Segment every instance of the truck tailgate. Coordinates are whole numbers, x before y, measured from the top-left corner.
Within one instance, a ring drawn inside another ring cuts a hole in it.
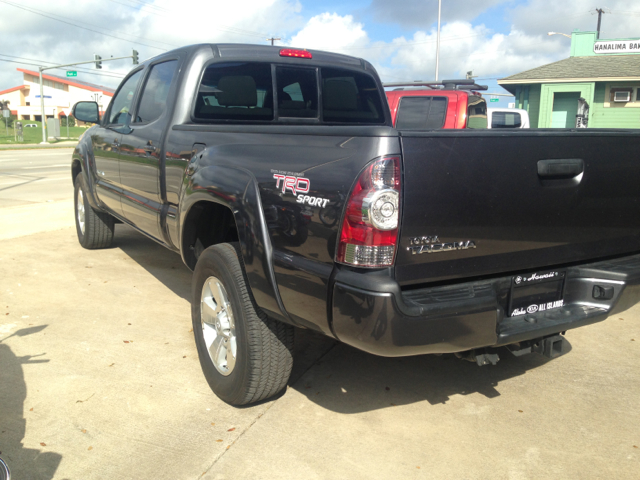
[[[401,232],[396,264],[396,278],[401,285],[424,283],[512,272],[529,271],[640,251],[640,131],[589,130],[571,131],[504,131],[401,132],[404,170]]]

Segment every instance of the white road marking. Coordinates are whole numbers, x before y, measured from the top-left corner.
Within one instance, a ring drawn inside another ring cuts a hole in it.
[[[16,179],[12,182],[0,182],[0,186],[7,185],[12,185],[25,184],[25,186],[29,184],[39,183],[53,181],[67,181],[65,180],[71,181],[70,177],[64,176],[66,177],[50,178],[46,178],[33,180],[25,179]]]
[[[68,151],[64,151],[67,149],[62,149],[58,152],[42,153],[34,150],[30,150],[23,152],[27,156],[36,156],[40,157],[45,156],[62,156],[71,154],[72,152]],[[13,150],[9,153],[4,154],[0,151],[0,157],[4,157],[6,155],[16,156],[16,150]]]

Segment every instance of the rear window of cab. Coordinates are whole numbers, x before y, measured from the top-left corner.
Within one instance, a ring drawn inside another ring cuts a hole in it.
[[[205,68],[197,93],[193,116],[196,121],[210,123],[242,122],[261,123],[282,120],[294,123],[385,124],[386,120],[379,89],[373,77],[365,73],[344,69],[306,66],[276,65],[272,68],[271,63],[253,62],[228,62],[211,64]]]

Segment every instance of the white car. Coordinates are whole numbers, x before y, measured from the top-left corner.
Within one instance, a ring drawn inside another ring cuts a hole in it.
[[[487,128],[530,128],[528,112],[524,109],[502,108],[487,108]]]
[[[36,124],[28,124],[24,125],[25,128],[32,127],[36,127],[37,129],[38,125]]]

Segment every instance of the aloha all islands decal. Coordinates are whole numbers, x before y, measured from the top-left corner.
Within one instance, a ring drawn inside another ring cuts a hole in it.
[[[564,300],[559,300],[557,301],[544,303],[542,304],[534,304],[527,307],[526,310],[524,308],[520,308],[516,309],[512,312],[511,317],[517,316],[524,315],[528,313],[531,314],[544,311],[562,307],[564,306]]]
[[[317,206],[323,208],[330,203],[330,200],[325,198],[313,196],[305,195],[309,193],[310,189],[310,180],[305,177],[303,173],[296,172],[282,171],[272,169],[271,172],[276,180],[276,188],[281,188],[282,193],[285,194],[289,191],[295,196],[297,197],[297,203],[307,204],[310,206]]]

